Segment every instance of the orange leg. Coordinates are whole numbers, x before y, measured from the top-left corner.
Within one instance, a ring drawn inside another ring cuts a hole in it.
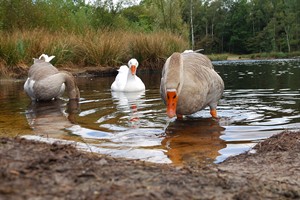
[[[211,109],[210,112],[211,116],[214,118],[218,118],[216,109]]]
[[[183,115],[179,114],[175,114],[177,115],[177,119],[183,119]]]

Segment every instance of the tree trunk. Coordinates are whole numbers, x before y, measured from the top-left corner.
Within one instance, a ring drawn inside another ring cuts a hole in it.
[[[206,36],[208,36],[208,21],[206,19]]]
[[[190,3],[190,19],[191,33],[191,42],[192,50],[194,50],[194,35],[193,20],[193,0],[191,0]]]
[[[252,21],[252,25],[253,37],[255,36],[255,27],[254,18]]]
[[[276,52],[275,51],[277,50],[276,45],[276,23],[275,25],[276,21],[274,19],[273,30],[273,36],[272,47],[272,51]]]
[[[211,31],[212,41],[214,37],[214,26],[213,21],[211,27]]]
[[[222,38],[221,42],[222,40],[221,45],[221,53],[224,53],[224,36],[222,34]]]
[[[173,32],[172,19],[172,8],[171,10],[172,6],[172,2],[174,1],[169,1],[169,24],[171,32]]]
[[[288,52],[290,52],[291,48],[290,50],[290,44],[288,31],[289,27],[287,28],[285,25],[284,28],[286,35],[286,40],[288,48]]]

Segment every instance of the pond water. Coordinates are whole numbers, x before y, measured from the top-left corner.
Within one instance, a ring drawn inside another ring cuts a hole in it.
[[[215,68],[225,82],[225,91],[218,107],[219,120],[212,119],[207,109],[182,120],[170,119],[166,116],[166,111],[159,94],[160,72],[139,73],[146,86],[147,90],[141,93],[112,93],[109,88],[115,77],[78,77],[77,81],[81,92],[81,99],[79,103],[69,102],[65,99],[46,103],[32,103],[23,90],[24,80],[0,80],[0,100],[1,104],[0,123],[0,136],[12,136],[21,135],[31,139],[54,141],[58,139],[72,143],[77,142],[78,147],[96,152],[119,157],[138,159],[159,163],[173,163],[179,165],[219,163],[229,156],[235,155],[250,149],[259,141],[269,137],[286,129],[293,130],[299,130],[300,124],[300,60],[270,60],[268,61],[232,61],[214,62]]]

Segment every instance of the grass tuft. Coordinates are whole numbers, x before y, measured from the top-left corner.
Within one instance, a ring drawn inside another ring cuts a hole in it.
[[[229,56],[228,54],[210,54],[212,55],[207,55],[210,60],[215,61],[227,60]]]
[[[171,55],[175,51],[182,51],[187,48],[189,42],[179,36],[166,32],[162,32],[147,34],[120,31],[107,31],[109,30],[96,31],[88,30],[84,33],[73,33],[61,31],[59,32],[52,32],[41,29],[34,29],[36,30],[16,31],[10,33],[0,32],[0,62],[1,64],[0,75],[7,74],[7,71],[23,71],[25,65],[28,68],[32,63],[32,58],[37,58],[43,53],[50,55],[56,55],[52,62],[55,66],[60,67],[67,66],[88,67],[92,66],[97,67],[117,67],[128,62],[129,59],[135,57],[140,63],[140,67],[151,68],[162,68],[165,59]],[[19,67],[22,69],[17,69]]]

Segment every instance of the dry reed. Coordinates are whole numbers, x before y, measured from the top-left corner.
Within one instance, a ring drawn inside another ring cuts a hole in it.
[[[63,31],[57,32],[52,32],[42,29],[34,29],[36,30],[16,31],[10,33],[0,32],[0,60],[1,66],[0,71],[0,75],[7,74],[7,71],[15,70],[19,67],[30,66],[32,63],[32,58],[37,58],[43,53],[56,56],[52,63],[58,67],[63,67],[67,65],[81,67],[94,66],[109,67],[107,66],[115,67],[127,63],[130,58],[134,57],[138,59],[142,67],[149,68],[161,68],[165,59],[175,51],[182,51],[187,48],[188,44],[187,40],[173,34],[167,32],[163,32],[146,34],[122,31],[107,31],[109,30],[96,31],[88,30],[82,34]]]

